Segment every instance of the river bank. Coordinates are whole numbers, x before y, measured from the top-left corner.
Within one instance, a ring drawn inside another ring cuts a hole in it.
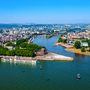
[[[18,57],[16,58],[19,58],[21,60],[55,60],[68,61],[73,61],[74,59],[73,58],[62,55],[57,54],[49,52],[47,52],[49,53],[41,56],[29,57],[16,56]],[[11,59],[15,59],[15,56],[0,56],[0,57],[8,59],[13,58]]]
[[[68,61],[73,61],[74,59],[73,58],[62,55],[60,55],[55,53],[47,52],[49,53],[42,56],[37,56],[32,59],[39,60],[55,60]]]
[[[59,44],[58,42],[53,45],[55,46],[60,45],[64,47],[72,48],[74,46],[72,45],[64,44],[60,42]]]
[[[81,52],[81,49],[69,48],[65,49],[67,51],[73,52],[78,54],[89,55],[90,55],[90,52]]]

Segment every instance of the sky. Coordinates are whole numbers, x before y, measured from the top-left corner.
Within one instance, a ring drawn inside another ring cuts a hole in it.
[[[90,23],[90,0],[0,0],[0,23],[28,23],[45,24],[66,24],[83,23]]]

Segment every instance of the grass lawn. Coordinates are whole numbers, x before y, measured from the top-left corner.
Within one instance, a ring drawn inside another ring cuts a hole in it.
[[[69,48],[68,48],[64,50],[68,51],[80,54],[89,55],[90,55],[90,52],[85,51],[87,52],[81,52],[81,49]],[[87,48],[84,50],[89,50],[89,48]]]

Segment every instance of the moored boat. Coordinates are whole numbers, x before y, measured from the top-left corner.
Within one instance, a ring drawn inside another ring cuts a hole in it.
[[[11,61],[18,62],[22,62],[33,63],[37,63],[37,60],[29,60],[17,59],[15,55],[15,58],[13,60],[11,57],[8,59],[4,57],[4,58],[1,59],[4,61]]]

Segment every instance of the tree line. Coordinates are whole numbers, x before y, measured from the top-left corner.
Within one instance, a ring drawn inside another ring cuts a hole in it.
[[[35,52],[36,50],[40,50],[42,48],[42,46],[39,46],[37,44],[30,43],[30,44],[24,42],[23,43],[18,43],[18,45],[15,47],[15,49],[12,50],[8,50],[8,48],[2,47],[0,48],[0,55],[9,55],[9,56],[19,55],[19,56],[35,56]],[[20,44],[20,45],[19,45]]]

